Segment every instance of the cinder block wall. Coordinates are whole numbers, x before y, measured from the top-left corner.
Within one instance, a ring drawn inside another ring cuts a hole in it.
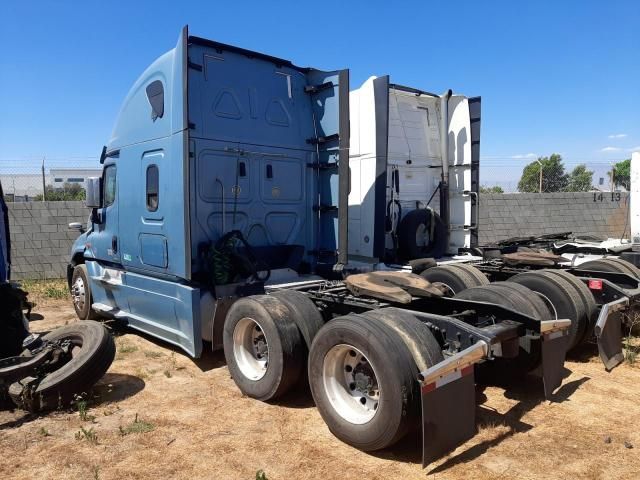
[[[618,237],[622,234],[628,213],[627,206],[628,194],[622,193],[619,201],[611,201],[611,193],[603,193],[602,200],[594,202],[593,192],[573,193],[521,194],[480,194],[479,242],[486,245],[509,237],[547,234],[569,231],[579,234],[590,234],[602,237]],[[66,266],[71,245],[79,233],[68,230],[68,222],[86,223],[89,212],[82,202],[30,202],[26,203],[8,203],[12,246],[12,278],[16,280],[29,279],[64,278],[66,274]]]
[[[571,231],[577,234],[588,234],[606,238],[618,238],[622,235],[628,215],[628,193],[620,193],[620,200],[612,199],[610,192],[602,192],[602,201],[597,193],[595,203],[593,192],[575,192],[569,193],[519,194],[480,194],[479,238],[480,244],[488,244],[511,237],[547,234]],[[626,238],[629,238],[629,228],[627,224]]]
[[[62,278],[66,276],[66,266],[68,261],[71,244],[78,235],[77,231],[68,230],[68,224],[72,222],[86,223],[89,213],[83,202],[79,201],[75,202],[44,202],[8,203],[10,230],[12,262],[12,280]]]

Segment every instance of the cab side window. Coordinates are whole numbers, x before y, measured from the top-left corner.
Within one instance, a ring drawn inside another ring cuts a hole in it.
[[[153,212],[157,211],[159,202],[159,176],[158,167],[155,165],[151,165],[147,168],[146,175],[146,202],[147,210]]]
[[[111,205],[115,202],[116,196],[116,165],[110,165],[105,168],[104,172],[103,183],[104,206],[107,207]]]

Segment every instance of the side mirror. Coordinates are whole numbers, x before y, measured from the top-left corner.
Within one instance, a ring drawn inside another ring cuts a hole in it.
[[[68,224],[68,228],[71,230],[76,230],[80,233],[84,233],[84,228],[82,224],[78,222],[73,222]]]
[[[86,181],[86,199],[85,203],[88,208],[101,208],[101,198],[100,177],[89,177]]]

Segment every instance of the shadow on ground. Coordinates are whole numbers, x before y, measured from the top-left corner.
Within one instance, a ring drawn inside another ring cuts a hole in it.
[[[117,373],[112,373],[108,372],[102,378],[92,389],[92,396],[91,405],[96,406],[104,403],[120,401],[135,395],[145,388],[145,382],[140,378],[132,375]]]
[[[512,384],[504,393],[506,398],[517,400],[517,403],[506,412],[502,414],[491,408],[478,404],[476,411],[477,425],[479,429],[500,426],[508,427],[508,430],[489,440],[483,441],[448,459],[443,463],[428,472],[430,474],[443,472],[456,465],[469,462],[474,460],[489,450],[515,434],[525,432],[535,427],[521,420],[525,414],[530,411],[545,400],[542,380],[536,377],[529,376],[523,381]],[[562,385],[551,397],[548,401],[560,403],[567,400],[591,377],[584,377]]]
[[[90,406],[94,407],[104,403],[120,401],[135,395],[145,387],[145,382],[138,377],[126,374],[112,373],[106,373],[103,377],[93,388],[90,395]],[[30,413],[16,408],[12,404],[6,406],[13,418],[0,424],[0,431],[8,429],[15,428],[39,418],[55,413],[55,411],[49,412]],[[69,412],[75,408],[71,406],[63,411]]]

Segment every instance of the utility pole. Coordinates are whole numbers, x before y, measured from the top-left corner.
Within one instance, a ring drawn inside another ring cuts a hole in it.
[[[615,164],[612,163],[610,179],[610,191],[612,192],[614,191],[615,179],[614,180],[615,174]]]
[[[45,171],[45,157],[43,157],[42,162],[42,169],[41,167],[42,175],[42,179],[43,197],[42,195],[43,201],[42,199],[43,202],[46,201],[46,190]]]
[[[539,193],[542,193],[543,175],[543,166],[542,162],[538,159],[536,159],[536,160],[540,166],[539,175]]]

